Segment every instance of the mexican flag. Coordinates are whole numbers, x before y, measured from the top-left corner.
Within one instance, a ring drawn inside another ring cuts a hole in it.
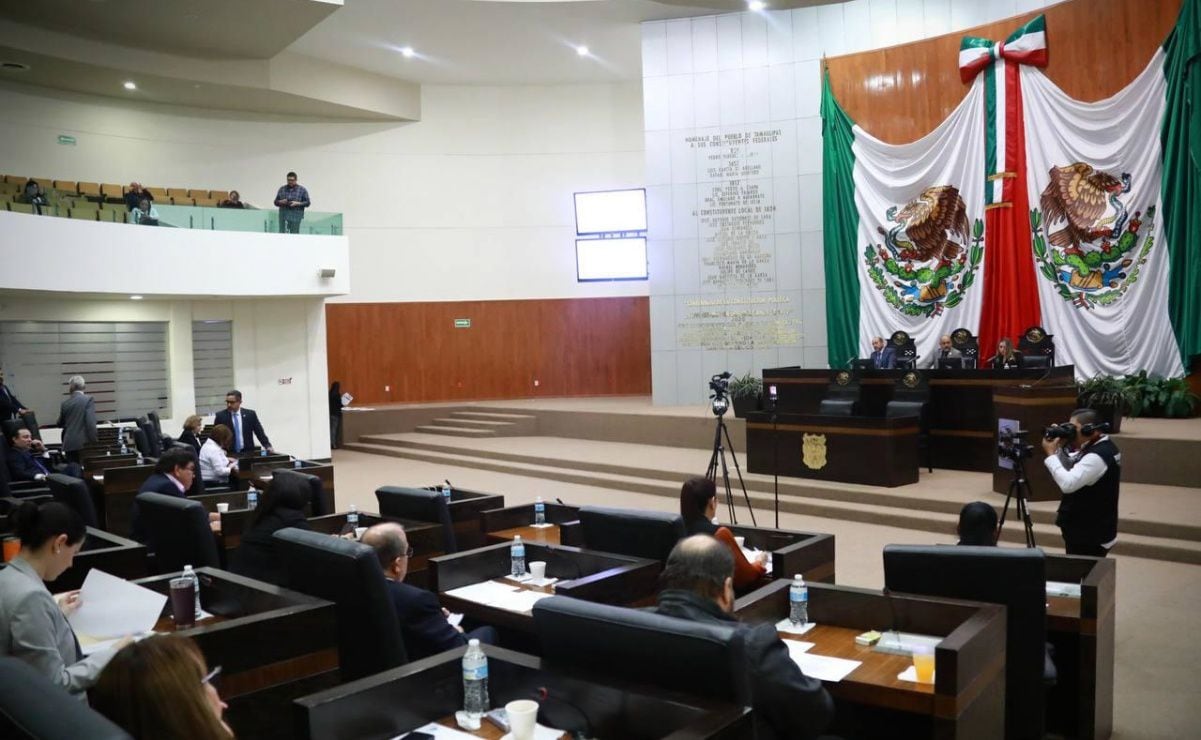
[[[1057,364],[1075,364],[1078,377],[1146,371],[1154,375],[1180,376],[1189,357],[1201,354],[1201,17],[1198,0],[1185,0],[1175,31],[1142,73],[1112,98],[1091,104],[1071,99],[1038,68],[1049,60],[1044,17],[1037,17],[1000,42],[965,37],[960,50],[960,74],[972,85],[966,99],[935,132],[909,145],[888,147],[854,126],[833,97],[827,81],[823,91],[825,244],[830,365],[839,366],[866,351],[865,338],[902,328],[918,339],[919,355],[932,356],[931,338],[962,325],[980,336],[982,356],[987,357],[999,335],[1015,337],[1035,323],[1054,336]],[[963,240],[962,220],[934,207],[928,188],[948,185],[957,187],[970,225],[966,263],[910,261],[930,253],[914,248],[944,236],[949,243]],[[931,234],[929,214],[940,213],[938,235]]]
[[[844,367],[852,358],[869,356],[871,338],[905,330],[913,339],[919,355],[919,365],[931,365],[939,337],[963,326],[976,330],[983,301],[985,175],[983,81],[977,81],[965,99],[935,131],[912,143],[900,145],[886,144],[852,123],[833,97],[827,76],[823,86],[824,153],[823,186],[829,355],[832,367]]]

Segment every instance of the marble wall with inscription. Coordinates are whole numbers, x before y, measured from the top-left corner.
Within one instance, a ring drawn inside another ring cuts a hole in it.
[[[704,403],[710,376],[726,370],[740,374],[778,365],[826,366],[826,338],[821,229],[820,121],[816,118],[820,87],[817,60],[798,62],[792,35],[792,12],[768,14],[747,13],[643,24],[644,117],[646,134],[653,390],[655,404]]]

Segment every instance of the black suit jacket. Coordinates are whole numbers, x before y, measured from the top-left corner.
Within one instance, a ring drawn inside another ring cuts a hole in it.
[[[149,477],[139,489],[138,493],[153,492],[175,497],[186,498],[172,479],[165,474],[156,472]],[[134,540],[145,544],[148,539],[141,522],[138,503],[136,497],[131,505],[131,535]]]
[[[200,451],[201,443],[194,433],[189,430],[183,430],[178,438],[178,442],[190,445],[197,456],[198,456]]]
[[[467,644],[467,638],[448,622],[434,594],[411,585],[386,579],[386,587],[399,621],[406,650],[411,661],[432,655]]]
[[[282,586],[287,586],[287,571],[275,547],[273,535],[276,531],[286,528],[311,529],[303,511],[294,509],[280,508],[266,514],[263,518],[244,533],[240,545],[233,558],[232,570],[241,575]]]
[[[254,438],[256,435],[263,447],[272,447],[254,410],[242,406],[241,410],[242,420],[243,449],[254,448]],[[231,431],[235,430],[231,412],[227,409],[217,412],[215,418],[215,424],[223,424],[231,429]]]
[[[793,740],[808,740],[821,734],[832,721],[834,712],[833,702],[819,680],[805,676],[790,656],[787,648],[777,634],[774,625],[762,624],[753,626],[739,624],[739,629],[744,630],[753,706],[758,738],[789,738]],[[660,594],[655,613],[695,621],[728,625],[738,620],[721,610],[715,602],[687,591],[667,589]]]
[[[0,384],[0,421],[12,419],[17,417],[20,409],[25,407],[6,384]]]
[[[11,481],[34,481],[36,476],[53,472],[49,467],[48,463],[43,463],[41,469],[31,452],[23,451],[10,447],[7,450],[7,464]]]

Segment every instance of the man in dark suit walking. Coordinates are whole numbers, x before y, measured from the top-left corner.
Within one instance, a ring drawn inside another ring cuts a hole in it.
[[[76,375],[69,379],[69,396],[62,404],[57,424],[62,430],[62,448],[68,461],[80,463],[80,452],[86,444],[98,442],[97,424],[94,399],[84,393],[86,383],[84,377]]]
[[[441,608],[434,594],[403,582],[413,552],[401,525],[390,522],[373,526],[362,535],[361,542],[374,548],[384,573],[386,587],[399,621],[404,642],[410,660],[415,660],[466,645],[469,639],[477,639],[486,644],[496,644],[496,633],[492,627],[481,627],[467,634],[448,621],[449,614]]]
[[[254,447],[254,439],[256,435],[262,445],[268,452],[272,451],[271,444],[254,410],[242,407],[242,393],[237,390],[231,390],[226,396],[226,409],[218,412],[215,417],[215,424],[223,424],[234,431],[233,449],[235,454]]]
[[[10,387],[6,383],[4,368],[0,365],[0,422],[16,420],[23,424],[28,429],[35,440],[41,439],[35,414],[20,401]]]

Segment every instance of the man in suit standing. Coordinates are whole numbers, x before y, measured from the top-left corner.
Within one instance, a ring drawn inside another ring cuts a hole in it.
[[[363,535],[360,541],[375,550],[385,577],[386,587],[399,621],[404,642],[410,660],[415,660],[466,645],[469,639],[477,639],[486,644],[496,644],[496,634],[492,627],[481,627],[468,634],[448,621],[449,613],[441,608],[434,594],[403,582],[407,573],[408,563],[413,553],[402,526],[396,523],[389,522],[372,526]]]
[[[833,701],[819,680],[805,675],[793,660],[772,624],[743,625],[731,614],[734,604],[733,576],[734,560],[729,548],[715,538],[700,533],[680,541],[671,552],[661,577],[662,588],[654,611],[661,615],[692,621],[732,626],[745,631],[744,639],[758,738],[789,738],[796,740],[816,739],[832,721],[834,714]]]
[[[34,439],[40,440],[40,435],[36,418],[33,411],[25,406],[15,395],[11,388],[5,382],[4,366],[0,366],[0,422],[12,420],[18,420],[28,429]]]
[[[80,452],[86,444],[98,442],[97,424],[94,399],[84,393],[86,387],[85,378],[77,375],[69,378],[69,396],[62,404],[57,424],[62,430],[62,448],[68,461],[80,463]]]
[[[256,435],[264,449],[271,453],[272,448],[269,440],[254,410],[242,407],[242,393],[237,390],[231,390],[226,396],[226,409],[218,412],[215,417],[215,424],[223,424],[234,431],[233,450],[235,454],[254,447],[254,439]]]
[[[895,368],[895,349],[887,345],[882,337],[877,336],[872,338],[872,346],[873,350],[871,357],[872,367],[878,369],[891,369]]]

